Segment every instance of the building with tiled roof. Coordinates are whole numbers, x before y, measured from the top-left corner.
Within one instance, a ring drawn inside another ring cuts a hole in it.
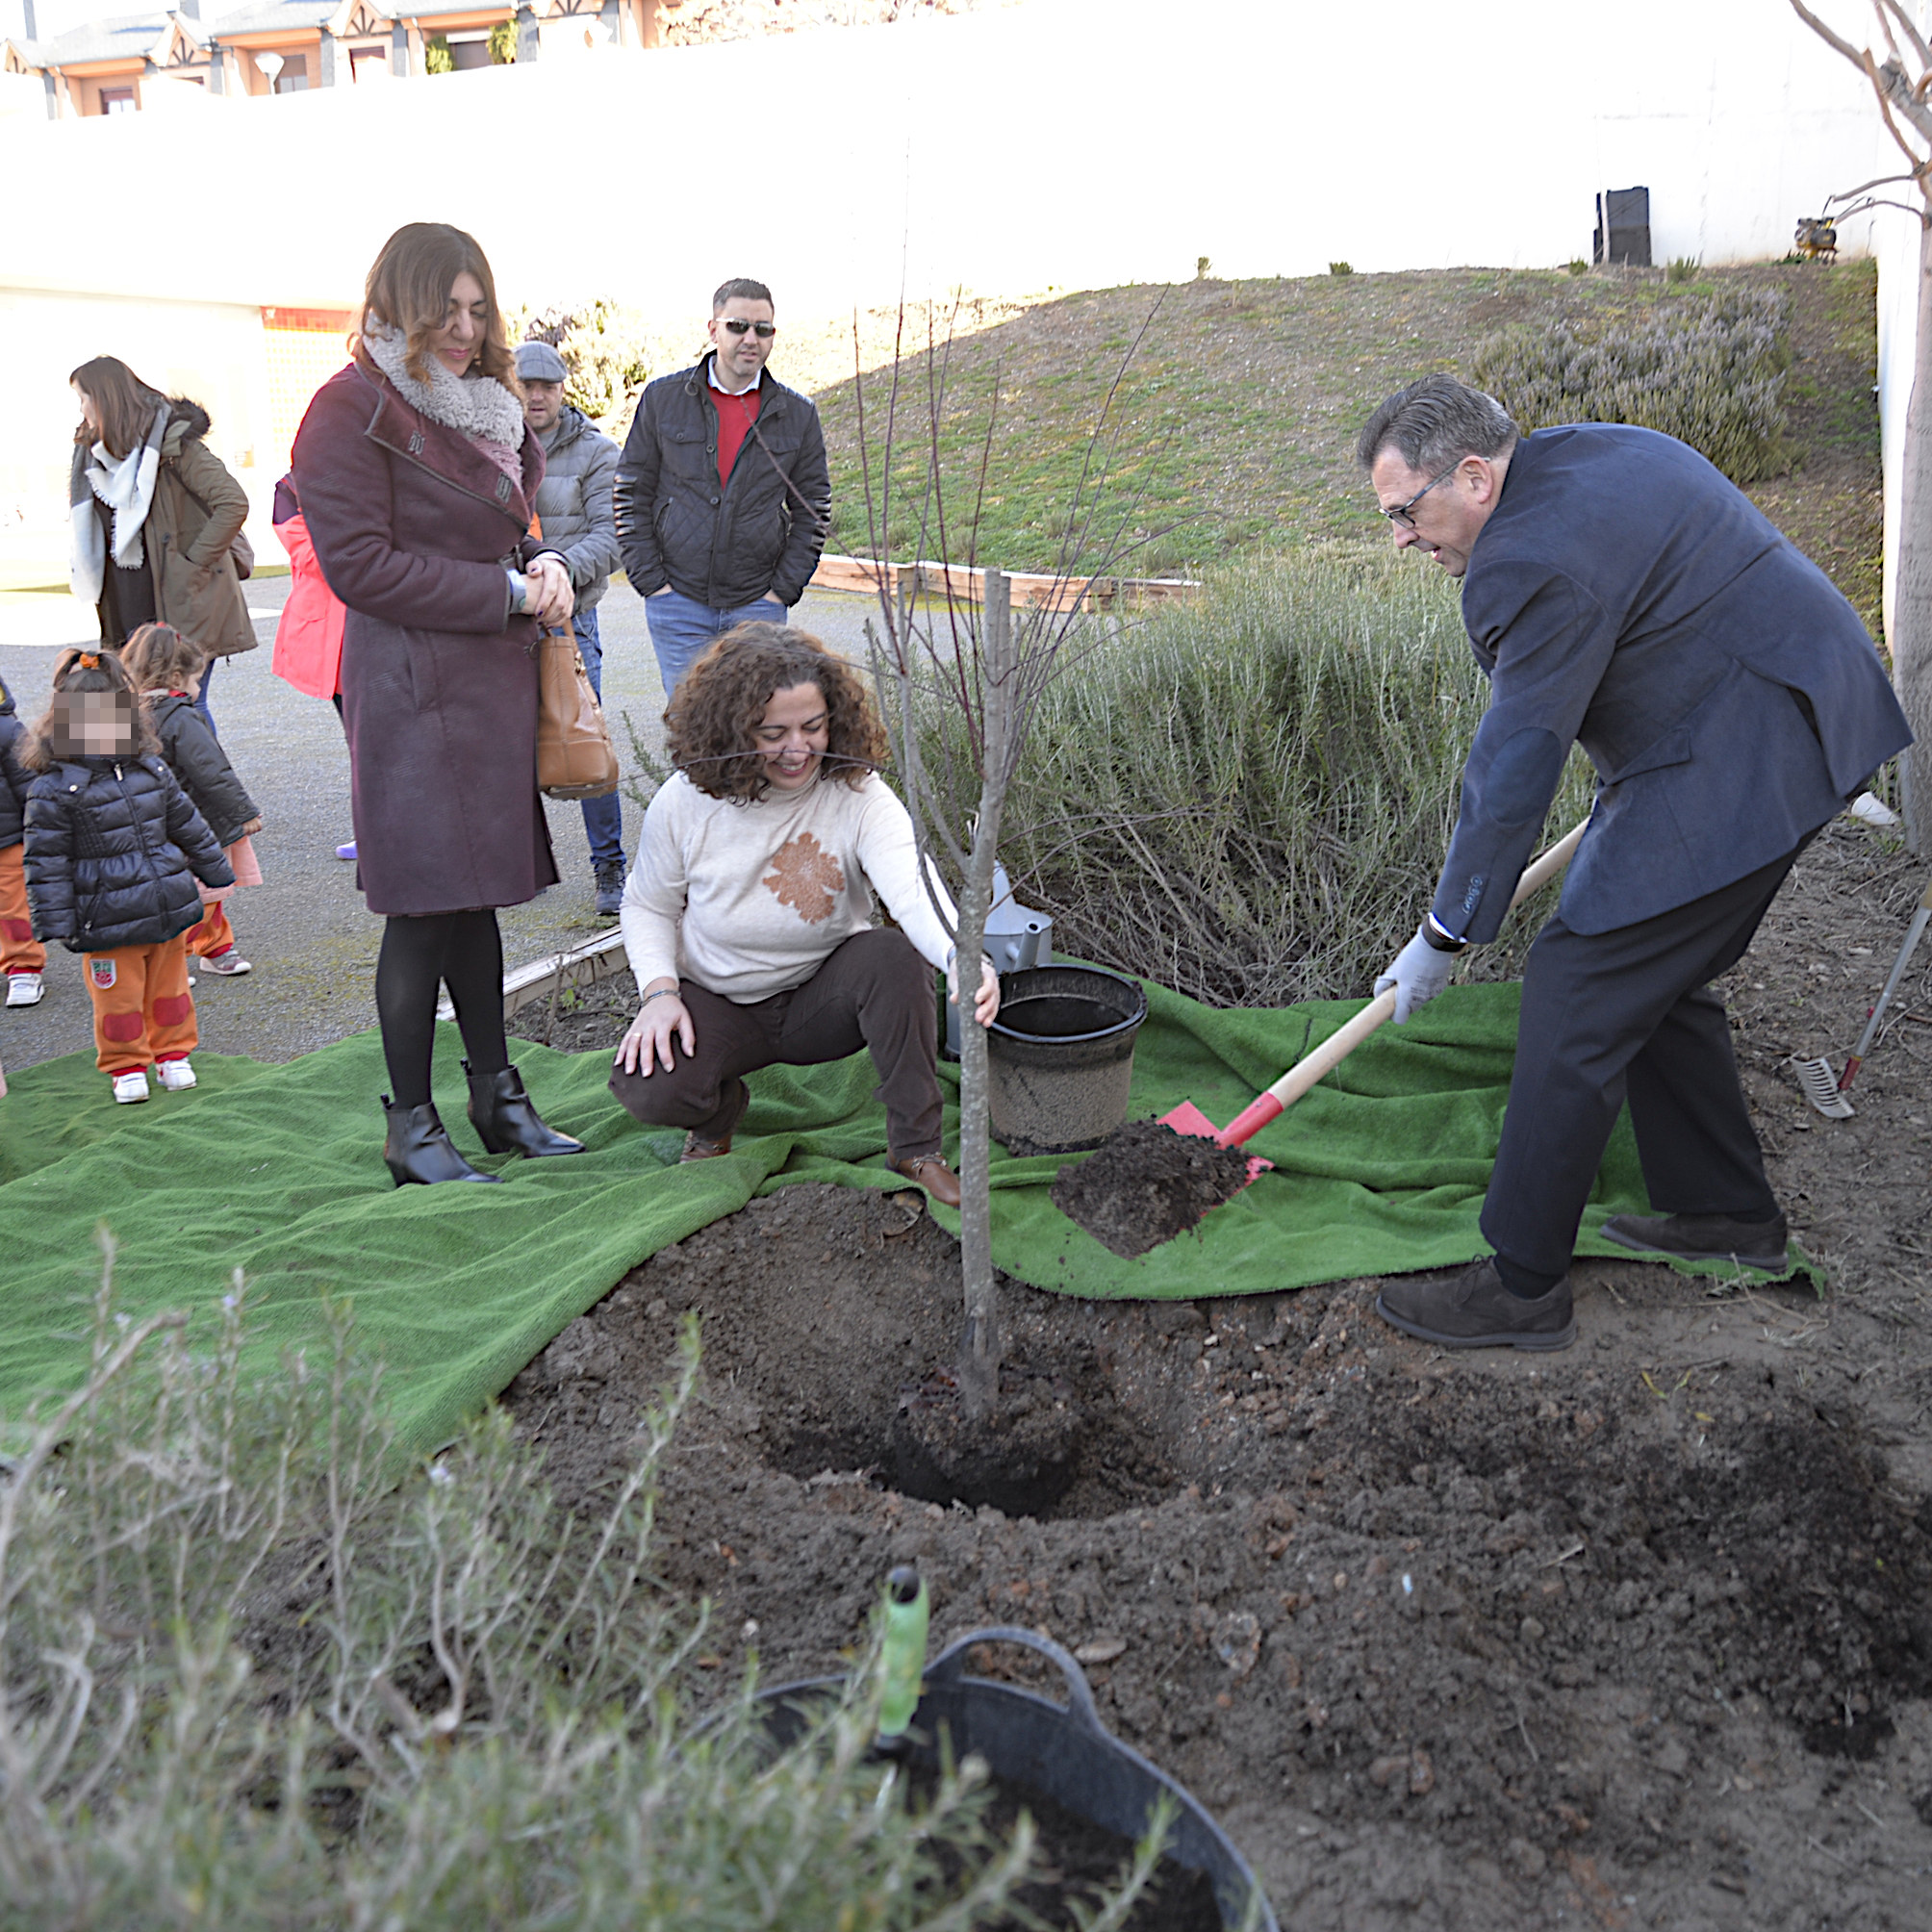
[[[204,0],[181,0],[180,9],[95,21],[49,36],[36,37],[34,0],[22,0],[25,33],[0,40],[0,66],[9,74],[41,76],[50,118],[139,111],[155,86],[193,86],[216,95],[264,95],[413,78],[541,58],[547,45],[645,47],[658,43],[656,0],[255,0],[208,19],[200,17]]]

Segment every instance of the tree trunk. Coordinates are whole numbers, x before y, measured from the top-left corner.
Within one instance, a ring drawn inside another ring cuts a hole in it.
[[[963,1411],[970,1420],[983,1420],[997,1408],[1002,1349],[990,1228],[990,1155],[987,1038],[972,1017],[1008,775],[1013,697],[1009,584],[1005,574],[989,569],[985,572],[982,635],[983,740],[982,791],[959,907],[955,953],[960,1022],[961,1263],[965,1319],[959,1371]]]
[[[1913,851],[1924,853],[1932,808],[1932,224],[1922,224],[1918,273],[1914,379],[1908,407],[1901,471],[1897,559],[1890,637],[1894,689],[1918,742],[1899,760],[1907,838]]]

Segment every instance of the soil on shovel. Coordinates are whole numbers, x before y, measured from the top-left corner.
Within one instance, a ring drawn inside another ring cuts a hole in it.
[[[934,1594],[933,1648],[996,1622],[1039,1627],[1081,1658],[1106,1726],[1194,1792],[1257,1868],[1283,1923],[1302,1932],[1545,1931],[1553,1923],[1679,1932],[1920,1931],[1932,1854],[1932,1333],[1925,1260],[1932,1248],[1932,955],[1910,976],[1854,1090],[1855,1118],[1828,1124],[1805,1105],[1789,1059],[1848,1050],[1924,887],[1924,869],[1843,821],[1808,850],[1749,955],[1725,981],[1741,1068],[1793,1234],[1832,1281],[1743,1288],[1633,1259],[1576,1265],[1580,1342],[1561,1355],[1445,1353],[1396,1335],[1373,1315],[1373,1281],[1189,1304],[1086,1303],[1003,1284],[1007,1384],[1078,1419],[1071,1479],[1030,1514],[907,1494],[894,1439],[902,1402],[942,1383],[959,1342],[958,1250],[913,1197],[808,1185],[786,1187],[652,1258],[541,1355],[507,1392],[521,1428],[545,1446],[560,1497],[589,1502],[623,1462],[640,1407],[669,1375],[679,1314],[702,1315],[704,1389],[667,1460],[654,1562],[664,1589],[712,1607],[696,1683],[729,1683],[754,1652],[767,1682],[841,1672],[892,1564],[916,1562]],[[988,1646],[971,1667],[1061,1698],[1057,1672],[1009,1646]]]
[[[1202,1136],[1182,1134],[1156,1119],[1126,1122],[1089,1159],[1062,1167],[1050,1193],[1055,1206],[1116,1255],[1130,1259],[1196,1226],[1204,1215],[1240,1191],[1248,1180],[1248,1156]]]

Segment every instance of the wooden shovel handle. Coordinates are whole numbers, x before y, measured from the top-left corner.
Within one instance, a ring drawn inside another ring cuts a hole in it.
[[[1394,1014],[1398,993],[1392,988],[1381,994],[1343,1026],[1293,1066],[1215,1136],[1222,1146],[1238,1146],[1308,1092]],[[1521,874],[1510,905],[1513,910],[1557,875],[1571,858],[1588,827],[1588,819],[1530,863]]]

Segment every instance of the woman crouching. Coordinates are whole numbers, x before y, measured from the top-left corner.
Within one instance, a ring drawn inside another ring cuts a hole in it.
[[[620,916],[626,951],[643,998],[621,1045],[610,1088],[641,1123],[688,1128],[684,1161],[724,1154],[750,1102],[744,1075],[772,1064],[817,1064],[870,1050],[887,1114],[890,1166],[949,1206],[959,1202],[959,1182],[943,1158],[931,968],[949,969],[953,908],[933,880],[937,909],[921,879],[910,816],[875,769],[887,753],[886,736],[858,675],[812,636],[789,626],[744,623],[712,645],[681,680],[666,716],[674,775],[652,799]],[[986,1027],[997,1017],[1000,990],[985,961],[973,1017]],[[900,929],[875,928],[873,889],[884,900]]]

